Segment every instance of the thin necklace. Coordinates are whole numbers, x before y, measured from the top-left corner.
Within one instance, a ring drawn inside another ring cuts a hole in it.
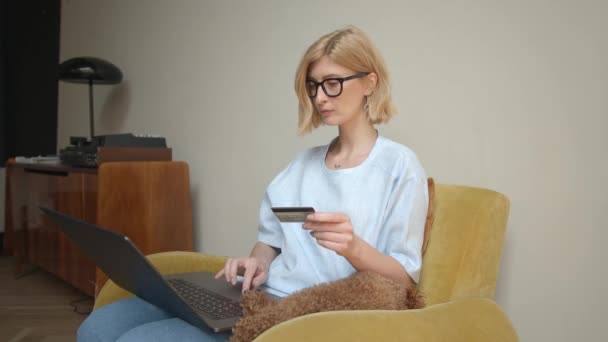
[[[342,165],[338,163],[334,163],[334,167],[335,169],[339,169],[343,166]],[[376,132],[376,139],[378,138],[379,134],[377,130],[375,130]]]

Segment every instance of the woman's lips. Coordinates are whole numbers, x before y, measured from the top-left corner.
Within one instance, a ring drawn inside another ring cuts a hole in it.
[[[330,109],[323,109],[325,110],[320,110],[320,114],[325,116],[330,114],[334,111]]]

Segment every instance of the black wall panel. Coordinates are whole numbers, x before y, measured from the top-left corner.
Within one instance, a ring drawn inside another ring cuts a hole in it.
[[[0,68],[0,163],[4,163],[7,158],[18,156],[31,156],[55,154],[57,150],[57,93],[58,87],[57,70],[59,59],[60,0],[10,0],[3,1],[0,10],[0,24],[2,28],[0,35],[0,47],[2,54],[2,62]]]

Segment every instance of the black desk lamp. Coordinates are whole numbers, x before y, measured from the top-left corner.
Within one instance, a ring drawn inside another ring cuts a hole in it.
[[[94,118],[93,95],[93,84],[117,84],[121,82],[123,77],[122,72],[116,66],[109,62],[99,58],[91,57],[75,57],[67,60],[60,64],[58,78],[63,81],[75,83],[89,83],[89,98],[90,138],[93,139],[94,135]]]

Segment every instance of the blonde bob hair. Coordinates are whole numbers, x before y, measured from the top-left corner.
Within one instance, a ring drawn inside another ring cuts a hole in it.
[[[317,61],[324,56],[328,56],[333,62],[357,72],[375,73],[377,77],[376,86],[369,98],[368,118],[372,124],[387,123],[396,112],[391,97],[391,90],[387,68],[381,54],[375,47],[369,37],[361,30],[354,26],[348,26],[323,36],[311,45],[304,54],[297,69],[295,79],[295,91],[299,101],[299,114],[298,133],[302,135],[309,133],[323,122],[321,117],[306,91],[306,82],[311,64]]]

